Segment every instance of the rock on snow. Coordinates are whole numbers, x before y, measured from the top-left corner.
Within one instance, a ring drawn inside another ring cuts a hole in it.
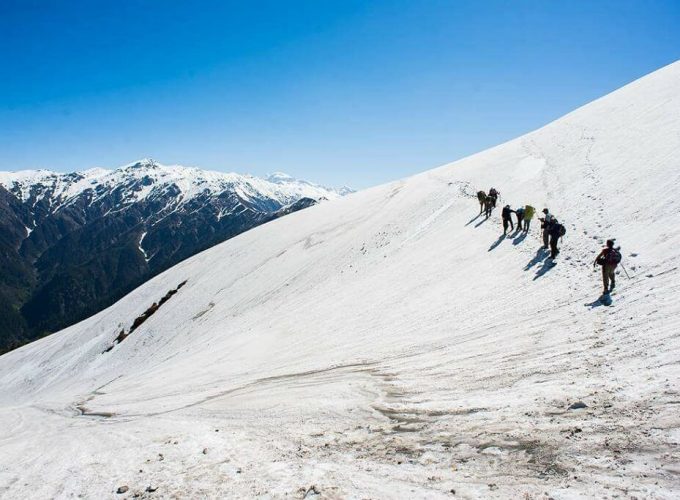
[[[90,319],[0,357],[0,497],[112,497],[122,483],[141,493],[151,483],[165,496],[441,498],[452,496],[494,498],[679,497],[680,305],[680,198],[680,63],[675,63],[573,112],[539,130],[495,148],[410,178],[350,195],[268,223],[178,264]],[[540,251],[537,220],[528,236],[502,238],[497,212],[487,221],[477,217],[476,191],[493,186],[502,192],[501,204],[547,206],[567,227],[558,267],[547,266]],[[613,307],[599,307],[600,275],[592,271],[592,260],[606,238],[614,236],[622,246],[629,279],[620,273]],[[184,279],[188,284],[115,349],[103,354],[120,329]],[[567,410],[577,400],[586,408]]]

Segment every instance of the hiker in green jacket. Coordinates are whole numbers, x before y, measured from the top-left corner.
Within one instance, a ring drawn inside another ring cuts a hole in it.
[[[535,213],[535,211],[534,207],[530,205],[526,205],[524,209],[523,224],[523,232],[528,233],[530,225],[531,220],[533,217]]]

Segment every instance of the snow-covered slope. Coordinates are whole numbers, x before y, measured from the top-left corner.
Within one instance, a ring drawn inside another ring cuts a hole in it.
[[[238,497],[423,498],[452,497],[547,498],[605,497],[674,498],[680,494],[680,307],[678,303],[680,252],[680,202],[674,192],[680,178],[680,62],[633,83],[526,136],[441,168],[307,209],[256,228],[169,269],[97,316],[0,358],[0,491],[10,497],[112,496],[124,484],[131,494],[191,497]],[[502,192],[502,204],[548,206],[567,227],[558,264],[551,268],[540,251],[537,220],[528,236],[502,238],[496,212],[488,222],[479,217],[475,191],[493,186]],[[622,246],[628,278],[620,273],[612,308],[597,303],[601,283],[591,264],[604,240],[614,235]],[[113,342],[166,293],[187,282],[121,343]],[[580,401],[586,408],[567,409]]]

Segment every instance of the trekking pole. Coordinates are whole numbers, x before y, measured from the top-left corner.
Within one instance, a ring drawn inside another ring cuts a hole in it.
[[[627,271],[621,262],[621,266],[625,273],[628,279],[631,279]]]

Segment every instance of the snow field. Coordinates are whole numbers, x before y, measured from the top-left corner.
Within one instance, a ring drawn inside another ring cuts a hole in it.
[[[180,263],[89,320],[0,357],[0,465],[0,495],[11,497],[115,497],[119,485],[131,487],[123,496],[200,497],[444,498],[453,496],[467,498],[676,498],[680,491],[680,415],[676,408],[680,399],[679,204],[674,192],[680,177],[680,63],[673,64],[521,138],[438,169],[307,209],[268,223]],[[568,229],[556,267],[548,266],[540,250],[539,223],[535,217],[529,235],[501,237],[500,206],[547,206]],[[618,237],[630,279],[619,273],[613,307],[599,306],[600,274],[591,265],[605,238]],[[188,283],[125,341],[103,354],[120,330],[184,279]],[[501,191],[500,205],[489,220],[478,217],[477,189]],[[586,408],[568,409],[575,402],[585,403]]]

